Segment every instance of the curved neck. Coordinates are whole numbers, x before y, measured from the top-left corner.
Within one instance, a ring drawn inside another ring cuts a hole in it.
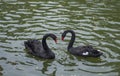
[[[50,35],[45,35],[44,37],[43,35],[42,43],[44,51],[45,50],[49,50],[49,48],[46,42],[46,40],[49,36]]]
[[[68,32],[71,33],[72,37],[71,35],[71,39],[67,48],[69,52],[70,47],[71,48],[72,48],[75,40],[75,32],[73,31],[67,31],[68,34]]]

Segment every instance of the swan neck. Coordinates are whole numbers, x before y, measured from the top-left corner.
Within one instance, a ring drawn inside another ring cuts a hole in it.
[[[75,32],[71,31],[70,30],[71,35],[72,35],[67,49],[70,50],[68,49],[72,48],[75,40]]]
[[[43,49],[45,50],[49,50],[49,48],[46,42],[46,40],[48,37],[49,36],[44,36],[42,40]]]

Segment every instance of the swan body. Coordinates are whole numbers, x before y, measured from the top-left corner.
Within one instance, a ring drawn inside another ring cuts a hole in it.
[[[75,40],[75,32],[72,30],[67,30],[63,32],[62,37],[62,39],[63,41],[67,33],[71,33],[72,35],[71,39],[67,48],[68,51],[72,54],[78,56],[91,57],[98,57],[102,55],[102,53],[98,50],[94,49],[91,45],[83,46],[73,47],[73,44]]]
[[[56,42],[58,41],[56,41],[57,37],[55,35],[50,33],[51,34],[46,34],[43,36],[42,43],[38,40],[36,39],[31,39],[24,42],[25,48],[28,49],[28,52],[35,56],[36,56],[47,59],[54,59],[55,57],[55,55],[48,46],[46,42],[46,40],[49,36],[50,37]]]

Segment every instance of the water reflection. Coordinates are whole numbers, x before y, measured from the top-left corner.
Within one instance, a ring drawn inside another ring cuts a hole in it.
[[[0,66],[0,76],[3,76],[3,72],[2,74],[3,69],[1,65]]]
[[[76,1],[68,0],[63,1],[59,0],[49,1],[50,0],[43,1],[45,0],[35,0],[37,1],[32,0],[28,1],[20,0],[1,0],[0,3],[0,32],[0,51],[0,67],[4,69],[5,70],[0,70],[0,73],[4,73],[2,74],[6,76],[12,75],[10,76],[23,76],[21,75],[31,76],[35,75],[38,76],[40,75],[45,76],[49,75],[54,76],[69,76],[73,75],[77,76],[81,75],[86,76],[91,75],[89,76],[94,76],[98,75],[107,76],[111,75],[112,76],[118,76],[120,72],[119,73],[120,57],[120,47],[119,49],[120,43],[120,38],[119,40],[120,32],[120,27],[119,29],[120,21],[119,23],[120,17],[119,18],[120,13],[119,6],[120,1],[118,0],[109,0],[111,1],[103,0],[74,0]],[[52,41],[48,39],[47,42],[49,44],[50,48],[54,50],[53,52],[56,54],[56,58],[53,60],[43,60],[39,58],[37,59],[34,57],[30,55],[24,50],[24,46],[23,42],[28,39],[33,38],[41,40],[44,34],[49,33],[49,32],[54,33],[58,36],[58,40],[59,40],[57,45],[52,42]],[[62,30],[66,30],[68,29],[73,29],[76,33],[76,40],[74,46],[84,45],[88,45],[88,44],[92,45],[97,49],[99,49],[105,54],[99,58],[89,58],[77,57],[72,55],[67,52],[66,48],[68,44],[70,36],[71,35],[67,35],[65,43],[60,40]]]

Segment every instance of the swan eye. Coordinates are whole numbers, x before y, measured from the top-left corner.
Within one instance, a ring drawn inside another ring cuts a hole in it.
[[[90,53],[88,52],[83,52],[82,55],[88,55]]]

